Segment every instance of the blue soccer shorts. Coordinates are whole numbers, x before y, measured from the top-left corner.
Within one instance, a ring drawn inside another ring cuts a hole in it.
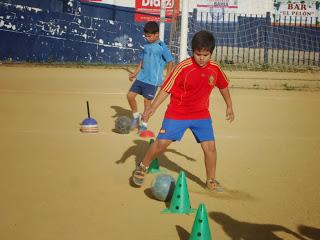
[[[131,87],[129,91],[134,92],[138,94],[143,96],[146,99],[151,100],[154,98],[157,91],[158,86],[156,86],[137,80],[135,80]]]
[[[205,141],[213,141],[215,140],[213,127],[211,118],[204,119],[188,120],[176,120],[165,118],[164,119],[162,123],[162,126],[158,134],[157,139],[162,139],[176,141],[180,141],[182,138],[184,134],[187,129],[190,129],[198,143]]]

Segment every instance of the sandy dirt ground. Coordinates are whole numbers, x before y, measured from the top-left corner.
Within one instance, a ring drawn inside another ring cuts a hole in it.
[[[149,146],[149,140],[140,138],[135,131],[124,135],[114,133],[114,122],[117,117],[130,114],[125,95],[130,85],[124,69],[106,69],[0,66],[0,146],[1,156],[0,179],[0,240],[74,240],[139,239],[165,240],[188,239],[195,219],[195,214],[165,214],[160,212],[171,204],[155,200],[150,193],[150,184],[156,174],[149,174],[143,188],[135,188],[128,184],[132,171]],[[231,88],[236,120],[231,124],[224,120],[225,105],[217,89],[212,93],[211,110],[214,122],[218,153],[217,176],[227,190],[223,193],[211,193],[202,188],[205,175],[202,150],[189,131],[180,142],[174,143],[159,158],[161,169],[176,178],[181,170],[186,173],[191,206],[196,209],[201,202],[205,204],[213,239],[256,240],[299,239],[320,240],[320,124],[320,91],[255,90]],[[86,100],[90,103],[91,116],[98,121],[99,134],[84,134],[79,131],[80,123],[87,117]],[[150,127],[155,133],[159,130],[166,104],[163,104],[150,122]],[[142,99],[138,98],[140,110],[142,106]],[[256,73],[261,78],[266,73]]]

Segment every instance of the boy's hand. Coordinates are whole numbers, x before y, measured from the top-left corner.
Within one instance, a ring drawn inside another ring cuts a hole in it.
[[[134,73],[129,73],[129,80],[132,81],[136,78],[136,74]]]
[[[230,122],[230,124],[233,120],[234,121],[235,116],[234,115],[233,108],[231,107],[227,107],[226,112],[226,120]]]
[[[155,110],[152,108],[148,108],[150,109],[145,110],[142,115],[142,121],[147,122],[150,117],[154,114]]]

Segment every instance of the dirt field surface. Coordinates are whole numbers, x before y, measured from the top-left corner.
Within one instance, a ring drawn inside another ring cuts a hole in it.
[[[0,240],[70,240],[141,239],[164,240],[189,239],[195,219],[195,214],[165,214],[161,211],[171,204],[155,200],[150,192],[150,185],[156,174],[148,174],[143,188],[132,188],[129,180],[133,170],[149,146],[149,139],[140,138],[135,131],[125,134],[114,133],[114,120],[120,116],[131,116],[125,96],[130,86],[127,70],[122,69],[9,66],[0,66],[0,146],[1,156],[0,179]],[[205,205],[213,239],[226,240],[271,240],[320,239],[320,160],[320,93],[314,85],[306,84],[301,88],[281,85],[283,80],[290,81],[290,84],[311,82],[318,86],[319,74],[251,72],[229,72],[232,96],[236,118],[235,122],[230,124],[224,120],[225,106],[219,91],[214,90],[211,99],[211,110],[214,124],[218,154],[217,178],[227,189],[222,193],[210,193],[202,187],[205,175],[202,151],[189,131],[180,142],[173,143],[168,150],[158,158],[161,170],[177,179],[179,172],[185,171],[191,207],[197,209],[201,202]],[[79,128],[83,119],[87,118],[86,101],[90,103],[91,116],[98,121],[99,132],[95,134],[80,133]],[[166,104],[162,104],[148,125],[155,132],[159,131]],[[262,90],[278,88],[269,86],[272,81],[285,90]],[[142,111],[142,98],[138,98],[139,106]]]

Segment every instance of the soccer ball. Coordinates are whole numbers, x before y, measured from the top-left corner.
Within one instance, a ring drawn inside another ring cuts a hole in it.
[[[129,117],[125,116],[121,116],[115,120],[115,130],[117,133],[124,134],[128,134],[130,132],[131,128],[131,119]]]
[[[157,200],[164,201],[166,202],[171,200],[174,191],[175,185],[175,179],[171,176],[168,174],[158,174],[153,180],[151,184],[151,190],[152,194]]]

